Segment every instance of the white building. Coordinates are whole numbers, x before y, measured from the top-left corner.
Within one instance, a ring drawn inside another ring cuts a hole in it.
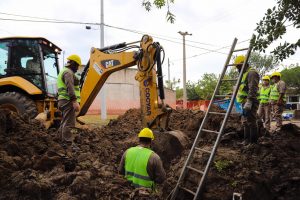
[[[123,114],[127,110],[131,108],[140,108],[140,99],[139,82],[135,80],[135,76],[137,72],[137,69],[131,68],[126,69],[122,70],[112,73],[109,77],[106,82],[106,105],[108,114]],[[165,88],[165,103],[166,103],[173,108],[176,108],[176,92],[172,90]],[[92,104],[88,111],[88,114],[99,114],[101,111],[100,97],[100,93],[99,93]]]

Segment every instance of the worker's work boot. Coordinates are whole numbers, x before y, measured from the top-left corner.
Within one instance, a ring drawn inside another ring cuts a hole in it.
[[[256,127],[251,127],[250,130],[250,143],[253,143],[251,144],[256,143],[257,143],[258,137],[258,128]]]
[[[247,145],[249,144],[250,138],[250,127],[248,126],[244,126],[244,140],[242,144]]]

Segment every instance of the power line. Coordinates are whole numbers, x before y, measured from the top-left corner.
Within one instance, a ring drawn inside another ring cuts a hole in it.
[[[0,14],[13,16],[20,17],[24,17],[34,19],[39,19],[37,20],[20,19],[6,18],[0,18],[0,20],[11,21],[27,22],[40,23],[48,23],[67,24],[72,24],[89,25],[101,26],[101,23],[84,22],[76,21],[70,21],[58,19],[50,18],[35,17],[31,16],[22,15],[6,13],[0,12]],[[209,49],[201,47],[188,44],[185,45],[187,46],[207,51],[205,52],[188,57],[185,59],[189,59],[197,57],[203,55],[211,53],[217,53],[227,55],[227,53],[220,52],[219,50],[225,49],[230,47],[230,44],[229,46],[225,46],[217,49]],[[103,24],[103,25],[107,27],[125,31],[138,34],[144,35],[149,33],[136,30],[119,27],[106,24]],[[180,38],[177,38],[166,36],[155,34],[149,34],[152,35],[159,39],[170,42],[178,44],[182,44],[183,43],[179,42],[169,39],[174,39],[178,40]],[[190,40],[186,40],[186,41],[203,45],[213,46],[217,46],[215,45],[209,44]],[[183,60],[183,58],[179,59],[173,60],[170,61],[175,62]],[[251,40],[249,39],[237,43],[239,44]],[[289,26],[293,24],[288,25]],[[162,38],[165,37],[167,38]]]
[[[231,47],[231,45],[227,45],[229,46],[226,46],[213,50],[209,52],[206,52],[194,55],[186,58],[187,59],[195,58],[196,57],[210,53],[217,52],[217,51]],[[183,60],[183,58],[179,59],[171,60],[173,62],[177,62]],[[237,43],[240,44],[251,40],[249,39],[245,40],[242,41]]]
[[[144,32],[136,30],[123,28],[110,25],[105,24],[103,25],[111,28],[114,28],[127,31],[136,33],[141,34],[148,34],[152,36],[155,36],[157,38],[162,39],[162,37],[166,38],[170,38],[166,41],[169,41],[177,43],[179,42],[176,42],[169,39],[182,40],[179,38],[172,37],[168,36],[160,35],[154,33]],[[194,43],[202,44],[203,45],[212,46],[216,47],[217,45],[210,44],[196,41],[188,40],[186,40],[186,41]],[[187,45],[189,46],[197,48],[199,48],[199,47],[191,45]],[[182,44],[182,43],[178,43],[180,44]],[[206,48],[205,50],[207,50]]]
[[[105,24],[104,25],[104,26],[117,29],[121,30],[135,33],[140,34],[147,34],[149,33],[134,30],[118,27]],[[192,45],[188,44],[185,45],[187,46],[200,49],[207,51],[211,51],[222,54],[226,54],[227,53],[220,52],[213,50],[205,48]],[[156,36],[156,38],[167,41],[174,43],[181,44],[183,43],[175,41],[169,39],[161,38],[163,37]]]
[[[0,20],[9,21],[29,22],[38,23],[49,23],[68,24],[73,24],[90,25],[94,25],[99,26],[102,24],[100,23],[83,22],[77,21],[70,21],[58,19],[37,17],[30,16],[24,15],[13,14],[0,12],[0,14],[9,15],[19,17],[23,17],[35,19],[40,19],[38,20],[21,19],[9,18],[0,18]],[[224,49],[224,47],[212,50],[212,49],[205,48],[188,44],[185,45],[187,46],[207,51],[198,55],[196,55],[186,58],[191,58],[195,57],[209,53],[213,53],[211,52],[227,55],[227,54],[223,52],[218,51]],[[104,24],[104,26],[130,32],[138,34],[149,34],[149,33],[144,32],[125,28]],[[181,44],[183,43],[175,41],[168,39],[162,37],[165,37],[172,38],[168,36],[163,36],[155,34],[150,34],[155,36],[160,39],[163,40],[174,43]],[[210,44],[193,41],[190,40],[190,42],[198,43],[204,45],[209,45],[213,46]],[[172,39],[177,39],[179,38],[174,38]],[[178,59],[181,60],[183,59]]]
[[[52,23],[57,22],[61,22],[79,24],[99,25],[101,24],[99,23],[93,23],[83,22],[69,21],[60,19],[48,18],[39,17],[24,15],[14,14],[2,12],[0,12],[0,14],[5,15],[20,17],[24,17],[33,19],[46,20],[48,23],[48,21]],[[197,43],[203,45],[212,46],[216,47],[218,45],[208,44],[210,43],[205,43],[197,41],[189,40],[185,40],[188,42]],[[177,40],[181,40],[180,38],[176,38],[168,36],[159,35],[150,33],[150,35],[161,36],[159,37],[164,37]],[[39,22],[44,22],[45,21],[41,21]],[[136,30],[132,30],[130,31],[134,31]],[[142,31],[138,31],[136,32],[140,32]],[[40,21],[36,21],[38,22]],[[130,30],[129,28],[128,30]]]
[[[5,15],[14,16],[18,17],[22,17],[36,19],[48,20],[59,21],[65,21],[65,20],[50,18],[46,18],[38,17],[23,15],[16,14],[6,13],[0,12],[0,14]]]
[[[41,20],[36,20],[20,19],[4,18],[0,18],[0,20],[9,21],[29,22],[38,23],[49,23],[68,24],[78,24],[91,25],[95,25],[99,26],[101,24],[99,23],[82,22],[74,21],[59,21]],[[104,26],[121,30],[139,34],[145,34],[145,32],[138,31],[124,28],[120,27],[113,26],[105,24],[104,25]],[[220,52],[213,50],[205,48],[192,45],[188,44],[186,44],[187,46],[204,50],[206,51],[210,51],[222,54],[226,54],[227,53]],[[182,44],[181,42],[174,41],[169,39],[161,38],[163,37],[156,36],[156,38],[158,38],[162,40],[168,41],[173,43]]]
[[[14,21],[25,22],[42,23],[50,23],[67,24],[76,24],[93,25],[98,25],[99,27],[100,23],[83,22],[69,21],[58,21],[42,20],[35,20],[21,19],[5,18],[0,18],[0,20],[7,21]]]

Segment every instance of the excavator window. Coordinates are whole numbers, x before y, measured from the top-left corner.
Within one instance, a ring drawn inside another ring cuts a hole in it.
[[[47,90],[48,94],[50,94],[55,95],[57,92],[57,80],[58,72],[57,57],[55,51],[53,51],[53,49],[45,45],[42,45],[43,59],[44,67],[46,82]]]
[[[1,40],[0,45],[0,77],[4,76],[6,75],[6,71],[8,63],[8,42],[2,42]]]
[[[8,42],[9,51],[8,58],[9,59],[7,68],[4,71],[6,72],[6,76],[20,76],[29,81],[38,87],[44,89],[42,68],[39,50],[39,46],[37,41],[28,39],[15,39]]]

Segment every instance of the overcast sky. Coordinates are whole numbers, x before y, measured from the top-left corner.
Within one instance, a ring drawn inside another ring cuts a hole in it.
[[[176,16],[175,24],[171,24],[165,19],[166,9],[147,11],[141,6],[142,0],[104,0],[104,23],[112,26],[144,32],[149,34],[165,48],[166,56],[171,62],[171,77],[182,78],[182,37],[177,31],[188,31],[193,36],[186,36],[187,44],[186,48],[187,60],[187,80],[196,81],[205,73],[219,73],[223,67],[229,49],[224,49],[209,54],[206,49],[214,50],[230,45],[236,36],[240,42],[251,38],[256,25],[263,16],[267,9],[275,5],[276,0],[228,0],[224,1],[218,0],[175,0],[175,4],[171,5],[170,9]],[[90,47],[100,47],[100,32],[98,26],[92,26],[92,30],[86,30],[84,24],[61,24],[18,22],[0,20],[0,37],[11,36],[41,36],[47,38],[65,51],[66,56],[75,53],[81,56],[84,64],[89,58]],[[96,23],[100,23],[100,0],[28,0],[24,1],[18,0],[1,0],[0,5],[0,12],[3,13],[45,18],[51,18],[64,20]],[[105,46],[123,42],[139,41],[143,35],[114,28],[105,27]],[[284,40],[295,42],[299,37],[300,31],[290,26]],[[300,55],[299,50],[296,54],[283,62],[285,64],[300,63]],[[22,17],[0,14],[0,18],[31,19]],[[163,69],[166,80],[167,76],[167,58]],[[240,47],[248,47],[250,41],[239,43]],[[64,63],[61,58],[60,64]]]

